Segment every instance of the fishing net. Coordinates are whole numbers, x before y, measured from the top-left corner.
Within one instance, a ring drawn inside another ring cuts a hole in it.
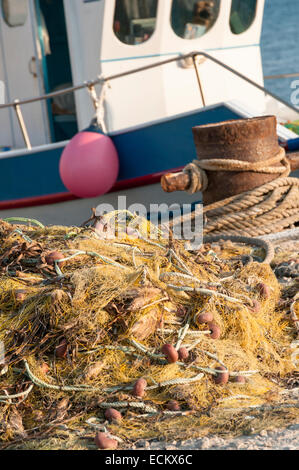
[[[285,127],[289,129],[295,133],[299,135],[299,121],[297,120],[293,121],[290,121],[284,124]]]
[[[64,419],[87,422],[95,415],[99,426],[105,425],[104,411],[111,408],[122,412],[123,422],[111,428],[123,439],[133,440],[149,433],[148,423],[152,422],[150,430],[161,434],[191,425],[204,426],[204,413],[232,408],[239,411],[248,407],[261,406],[279,399],[282,388],[278,378],[289,377],[295,370],[293,345],[297,335],[292,318],[287,318],[285,308],[279,308],[280,286],[270,266],[256,261],[262,254],[246,246],[237,246],[228,242],[220,245],[207,244],[197,251],[187,251],[184,242],[164,237],[162,231],[145,220],[129,214],[115,214],[120,222],[114,239],[108,236],[112,215],[108,214],[100,227],[44,227],[35,220],[28,225],[0,222],[0,338],[5,350],[0,379],[1,440],[5,443],[17,437],[24,439],[36,435],[36,429],[48,433],[56,423]]]

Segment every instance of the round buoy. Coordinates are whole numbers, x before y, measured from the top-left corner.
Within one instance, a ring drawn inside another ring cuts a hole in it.
[[[41,367],[40,365],[40,369],[41,373],[46,374],[44,375],[48,374],[49,370],[50,372],[50,368],[49,366],[46,362],[42,362]]]
[[[66,339],[62,339],[59,344],[55,349],[55,354],[57,358],[63,359],[67,357],[68,345]]]
[[[172,400],[167,403],[167,410],[175,412],[177,412],[181,410],[180,406],[178,402],[174,400]]]
[[[261,309],[261,303],[254,299],[252,302],[252,306],[248,308],[250,309],[249,310],[253,313],[259,313]]]
[[[178,350],[179,360],[184,361],[186,361],[189,357],[189,351],[184,347],[182,347]]]
[[[106,450],[110,449],[111,450],[115,450],[118,446],[118,442],[114,439],[110,438],[108,434],[107,433],[99,432],[98,432],[95,437],[95,443],[98,448],[102,450]]]
[[[143,396],[147,393],[146,392],[145,390],[147,386],[147,382],[145,379],[141,378],[137,380],[133,388],[133,395],[140,398],[145,397]]]
[[[266,299],[270,298],[271,294],[270,288],[267,284],[263,283],[259,283],[257,286],[259,292],[262,298],[266,300]]]
[[[165,356],[169,364],[170,363],[174,363],[178,361],[179,357],[178,351],[175,349],[173,345],[169,344],[164,344],[161,350],[162,352]]]
[[[62,260],[67,256],[65,256],[61,253],[57,251],[54,251],[49,253],[45,256],[45,260],[48,265],[53,266],[54,266],[55,262],[58,261]],[[65,263],[63,262],[61,262],[59,264],[61,268]]]
[[[209,338],[216,340],[220,338],[221,336],[221,330],[219,326],[214,323],[208,323],[208,327],[211,332],[210,333]]]
[[[229,373],[225,367],[221,366],[215,368],[217,369],[215,370],[219,371],[216,376],[213,377],[215,384],[222,385],[227,384],[229,380]]]
[[[236,376],[232,378],[232,382],[237,384],[242,385],[246,384],[246,378],[244,376],[238,375],[240,376]]]
[[[100,196],[108,192],[116,182],[119,170],[119,161],[117,151],[110,137],[97,132],[83,131],[75,135],[65,148],[61,157],[59,169],[61,178],[67,189],[73,194],[82,198],[88,198]]]
[[[119,422],[122,420],[122,416],[120,412],[117,410],[112,408],[108,408],[105,413],[105,417],[108,421],[113,422]]]
[[[198,314],[197,313],[195,320],[197,324],[201,325],[207,323],[212,323],[214,319],[214,316],[212,312],[202,312]]]

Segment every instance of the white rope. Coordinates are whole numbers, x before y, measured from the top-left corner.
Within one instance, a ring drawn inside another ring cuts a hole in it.
[[[221,297],[233,303],[243,303],[241,300],[234,298],[218,292],[217,291],[213,291],[208,289],[194,288],[187,286],[179,286],[171,284],[167,284],[168,289],[169,288],[177,291],[190,292],[198,293],[203,295],[212,296],[216,296]]]
[[[257,397],[252,397],[245,395],[236,395],[234,396],[226,397],[222,399],[219,400],[219,402],[223,402],[235,400],[251,400],[256,398]]]
[[[295,228],[293,229],[285,230],[281,232],[273,234],[265,235],[257,237],[260,238],[264,240],[272,241],[273,242],[277,241],[290,240],[298,239],[299,237],[299,228]]]
[[[130,408],[142,409],[148,413],[156,413],[157,409],[145,404],[144,402],[134,402],[122,401],[122,402],[102,403],[98,405],[102,408]]]
[[[152,302],[151,303],[146,305],[141,308],[140,307],[140,311],[141,311],[155,305],[169,300],[169,297],[164,297],[162,298]]]
[[[160,383],[159,384],[148,387],[146,387],[146,390],[153,390],[159,388],[171,386],[176,385],[181,385],[193,383],[198,381],[202,379],[204,375],[205,374],[200,373],[194,377],[188,378],[180,378],[174,379]]]
[[[105,81],[101,75],[99,78],[101,81],[101,91],[98,97],[94,85],[88,86],[88,90],[94,106],[95,110],[96,110],[95,117],[96,122],[102,130],[104,134],[108,133],[107,127],[105,121],[105,102],[107,87],[110,87],[110,84],[106,81]]]
[[[183,328],[179,330],[178,336],[178,340],[176,345],[175,348],[177,350],[179,350],[183,342],[190,327],[190,323],[188,318],[186,325]]]
[[[186,265],[180,258],[173,249],[170,249],[169,252],[169,259],[171,262],[171,258],[174,257],[179,264],[180,264],[183,269],[185,273],[186,274],[192,277],[193,277],[193,274]]]
[[[186,335],[195,336],[195,337],[198,336],[207,335],[211,333],[211,331],[210,330],[206,330],[198,331],[191,330],[187,331]],[[172,329],[158,329],[156,330],[158,333],[171,334],[175,334],[176,332],[176,330]]]
[[[247,405],[241,408],[221,408],[221,411],[242,411],[251,409],[263,411],[269,411],[273,410],[295,408],[299,408],[299,404],[298,402],[296,403],[281,403],[274,405],[253,405],[247,406]]]
[[[7,394],[3,396],[0,396],[0,402],[3,403],[7,403],[11,404],[11,401],[12,399],[23,398],[25,399],[30,393],[34,386],[34,384],[31,384],[26,391],[17,394],[11,395]]]
[[[246,371],[230,372],[229,376],[230,375],[232,377],[240,376],[249,377],[256,374],[259,374],[259,371],[257,370],[251,370],[253,371],[248,370],[250,371]]]

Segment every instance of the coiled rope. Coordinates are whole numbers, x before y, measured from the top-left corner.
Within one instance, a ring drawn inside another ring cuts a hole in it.
[[[207,218],[207,223],[204,228],[204,235],[221,235],[245,237],[256,237],[281,231],[288,228],[293,228],[295,223],[299,222],[299,179],[288,177],[291,171],[290,164],[286,157],[285,151],[282,147],[276,156],[262,162],[246,162],[235,160],[218,159],[204,160],[195,160],[183,170],[189,174],[191,183],[189,189],[192,194],[197,191],[205,191],[208,186],[208,177],[205,171],[247,171],[269,174],[278,174],[278,178],[271,182],[254,189],[204,207],[204,213]],[[272,166],[280,162],[282,166]]]
[[[256,238],[252,237],[219,235],[209,236],[208,235],[203,238],[204,243],[215,243],[221,240],[227,241],[228,240],[234,243],[244,243],[250,245],[256,246],[264,249],[265,253],[265,257],[262,263],[271,263],[274,257],[275,252],[274,247],[270,241]]]

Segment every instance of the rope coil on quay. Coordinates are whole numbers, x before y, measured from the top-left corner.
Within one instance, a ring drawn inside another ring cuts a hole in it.
[[[299,179],[288,177],[291,171],[290,164],[286,157],[285,150],[281,148],[276,156],[262,162],[246,162],[235,160],[218,159],[204,160],[195,160],[184,168],[184,173],[188,173],[190,180],[189,193],[194,193],[200,190],[204,191],[209,185],[206,170],[212,171],[245,172],[249,171],[270,174],[279,174],[278,178],[259,187],[211,204],[204,207],[203,211],[208,220],[204,228],[204,236],[221,235],[243,237],[257,237],[270,234],[289,228],[294,228],[294,224],[299,223]],[[282,166],[277,167],[271,166],[280,162]],[[237,242],[243,242],[239,237]]]

